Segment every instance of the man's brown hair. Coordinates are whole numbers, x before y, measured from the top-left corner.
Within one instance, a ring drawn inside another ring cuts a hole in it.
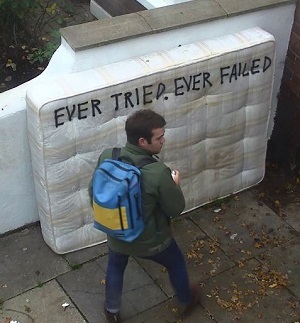
[[[138,145],[139,138],[146,138],[147,142],[151,144],[151,139],[153,135],[152,131],[159,128],[163,128],[166,124],[165,120],[162,116],[151,110],[147,109],[141,109],[134,113],[126,119],[125,129],[127,136],[127,141],[134,145]]]

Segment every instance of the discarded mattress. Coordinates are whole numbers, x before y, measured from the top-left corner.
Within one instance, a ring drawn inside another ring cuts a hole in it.
[[[65,253],[104,242],[107,236],[93,228],[93,217],[87,188],[99,155],[105,148],[124,145],[126,141],[124,125],[127,115],[141,108],[153,109],[164,116],[167,122],[166,131],[166,142],[160,157],[167,165],[180,171],[182,188],[186,198],[186,212],[211,201],[243,190],[260,182],[264,175],[267,140],[267,130],[270,113],[275,54],[275,45],[273,36],[259,28],[252,28],[237,33],[179,47],[73,74],[61,76],[56,80],[42,82],[29,89],[27,93],[28,128],[37,201],[43,236],[47,244],[57,253]]]

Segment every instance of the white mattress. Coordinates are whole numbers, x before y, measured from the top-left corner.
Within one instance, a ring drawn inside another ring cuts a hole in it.
[[[212,200],[238,192],[258,183],[264,176],[267,134],[274,69],[275,45],[273,36],[259,28],[253,28],[238,33],[191,44],[82,72],[59,77],[56,81],[40,83],[29,89],[27,95],[28,127],[37,200],[43,236],[47,244],[57,253],[65,253],[104,242],[107,236],[93,228],[93,217],[87,190],[88,184],[100,153],[106,148],[125,145],[124,121],[129,114],[141,108],[153,109],[164,116],[167,122],[166,131],[166,143],[160,157],[165,163],[181,172],[181,185],[186,198],[186,211],[196,208]],[[115,110],[115,94],[119,94],[119,108]],[[156,99],[156,94],[163,90],[163,94]],[[126,108],[125,92],[133,94],[128,95]],[[141,96],[144,86],[145,96]],[[140,96],[136,98],[137,91]]]

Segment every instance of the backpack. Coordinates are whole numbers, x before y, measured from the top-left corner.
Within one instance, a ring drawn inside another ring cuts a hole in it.
[[[94,227],[104,232],[108,235],[117,239],[130,242],[136,239],[144,231],[144,217],[142,211],[141,176],[141,168],[146,165],[158,161],[152,157],[141,159],[136,166],[128,156],[120,156],[121,148],[113,148],[112,153],[112,159],[105,159],[95,170],[93,177],[93,198],[94,220]]]

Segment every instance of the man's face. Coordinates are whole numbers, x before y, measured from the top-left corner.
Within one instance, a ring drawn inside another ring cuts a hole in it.
[[[163,128],[159,128],[152,130],[152,135],[150,144],[145,138],[142,145],[141,146],[143,149],[151,153],[152,154],[156,154],[160,153],[161,150],[165,141],[164,135],[165,133],[165,129]]]

